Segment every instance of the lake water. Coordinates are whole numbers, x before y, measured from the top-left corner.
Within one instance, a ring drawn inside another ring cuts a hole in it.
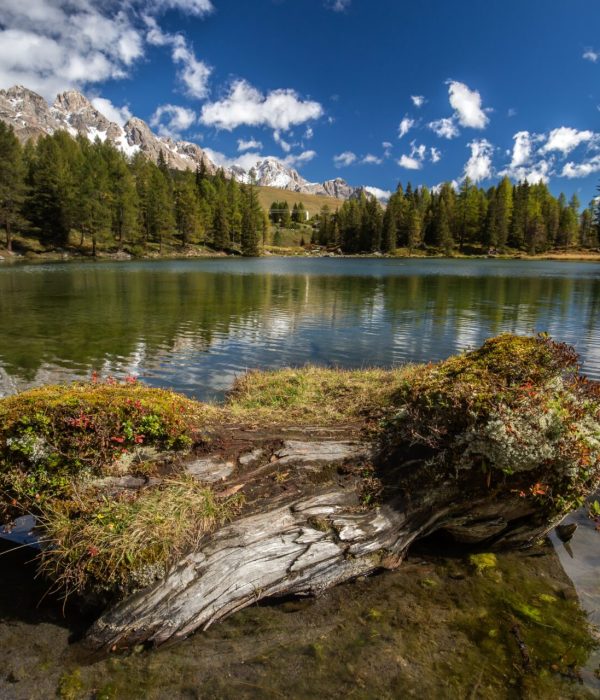
[[[384,366],[441,359],[463,349],[477,346],[487,337],[507,330],[521,334],[548,331],[553,337],[573,344],[581,355],[585,372],[600,380],[600,264],[590,263],[484,260],[265,259],[243,259],[112,263],[77,263],[0,266],[0,396],[38,384],[89,377],[93,370],[116,376],[135,374],[151,385],[171,387],[199,399],[221,398],[237,376],[250,368],[270,368],[311,363],[349,367]]]
[[[0,266],[0,397],[34,385],[88,377],[94,371],[113,376],[138,375],[148,384],[170,387],[200,399],[221,398],[237,376],[250,368],[273,368],[310,363],[353,367],[439,360],[501,332],[531,333],[543,331],[578,348],[586,374],[600,381],[600,264],[485,260],[269,259],[15,265]],[[600,695],[599,655],[594,652],[577,672],[589,649],[575,608],[570,608],[568,573],[592,622],[600,624],[600,537],[583,510],[573,516],[580,526],[568,547],[554,539],[560,561],[551,551],[502,555],[492,578],[474,576],[466,559],[410,557],[399,571],[334,589],[319,600],[249,609],[170,650],[97,661],[82,660],[69,637],[81,622],[62,618],[60,608],[43,597],[43,585],[5,557],[0,580],[0,649],[5,669],[0,674],[0,698],[48,698],[74,684],[82,687],[73,697],[118,698],[171,698],[372,697],[591,698]],[[533,659],[534,671],[521,671],[521,656],[512,631],[516,612],[526,604],[544,610],[544,625],[519,620]]]

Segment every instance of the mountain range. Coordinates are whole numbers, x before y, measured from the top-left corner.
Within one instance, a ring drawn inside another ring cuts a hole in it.
[[[19,85],[0,91],[0,119],[13,127],[16,135],[23,142],[64,129],[73,136],[83,135],[91,140],[98,138],[109,142],[129,156],[141,152],[156,162],[161,151],[169,167],[180,170],[195,169],[202,164],[211,175],[219,168],[204,150],[194,143],[158,135],[151,130],[147,123],[136,117],[131,117],[123,126],[111,121],[96,108],[84,95],[77,91],[61,92],[51,106],[41,95]],[[301,176],[298,171],[274,157],[258,158],[251,169],[245,170],[237,165],[224,169],[226,176],[234,178],[241,182],[250,182],[250,170],[254,170],[257,184],[301,193],[321,195],[342,199],[357,197],[362,192],[382,198],[382,191],[375,188],[350,186],[345,180],[338,178],[319,183],[311,183]]]

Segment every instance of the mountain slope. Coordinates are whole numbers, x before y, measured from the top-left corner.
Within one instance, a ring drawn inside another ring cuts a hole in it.
[[[169,167],[178,170],[195,169],[202,164],[209,174],[214,174],[218,167],[203,149],[196,144],[156,135],[144,121],[134,116],[122,126],[109,120],[83,95],[76,91],[67,91],[58,95],[54,103],[50,106],[43,97],[22,86],[15,86],[5,90],[0,90],[0,119],[13,127],[18,138],[23,142],[63,130],[74,136],[83,136],[91,140],[98,138],[103,141],[107,140],[131,157],[140,151],[156,163],[161,151]],[[368,192],[368,188],[354,188],[340,178],[320,183],[311,183],[301,176],[298,171],[274,157],[258,158],[253,168],[257,184],[264,187],[271,187],[308,195],[315,195],[342,200],[358,196],[363,192]],[[250,171],[237,166],[225,170],[227,176],[248,183],[251,177]]]

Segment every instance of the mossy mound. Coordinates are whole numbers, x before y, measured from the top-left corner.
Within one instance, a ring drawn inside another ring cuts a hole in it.
[[[441,473],[460,478],[461,474],[482,474],[489,488],[492,477],[514,485],[522,497],[534,497],[543,501],[557,514],[579,504],[582,498],[598,480],[600,473],[600,386],[579,375],[578,357],[571,347],[553,341],[546,336],[522,337],[507,334],[488,340],[481,348],[436,364],[414,367],[403,379],[393,398],[397,411],[387,422],[383,438],[383,447],[388,456],[410,449],[417,449]]]
[[[38,502],[64,494],[70,490],[72,480],[103,476],[113,473],[124,456],[143,447],[158,450],[181,450],[190,447],[201,424],[200,405],[173,392],[146,387],[134,381],[119,383],[110,381],[106,383],[79,383],[68,386],[47,386],[3,399],[0,403],[0,482],[4,494],[26,509]]]

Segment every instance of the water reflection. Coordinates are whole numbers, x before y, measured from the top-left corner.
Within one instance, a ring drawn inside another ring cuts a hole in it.
[[[46,265],[0,268],[0,393],[6,394],[37,384],[87,377],[93,369],[116,375],[140,373],[149,384],[169,386],[197,398],[221,397],[236,376],[251,367],[269,368],[310,363],[351,367],[394,364],[440,359],[502,331],[529,333],[542,330],[576,346],[583,358],[586,372],[600,379],[600,330],[596,321],[600,307],[600,266],[587,263],[480,261],[295,260],[277,259],[246,261],[235,260]]]

